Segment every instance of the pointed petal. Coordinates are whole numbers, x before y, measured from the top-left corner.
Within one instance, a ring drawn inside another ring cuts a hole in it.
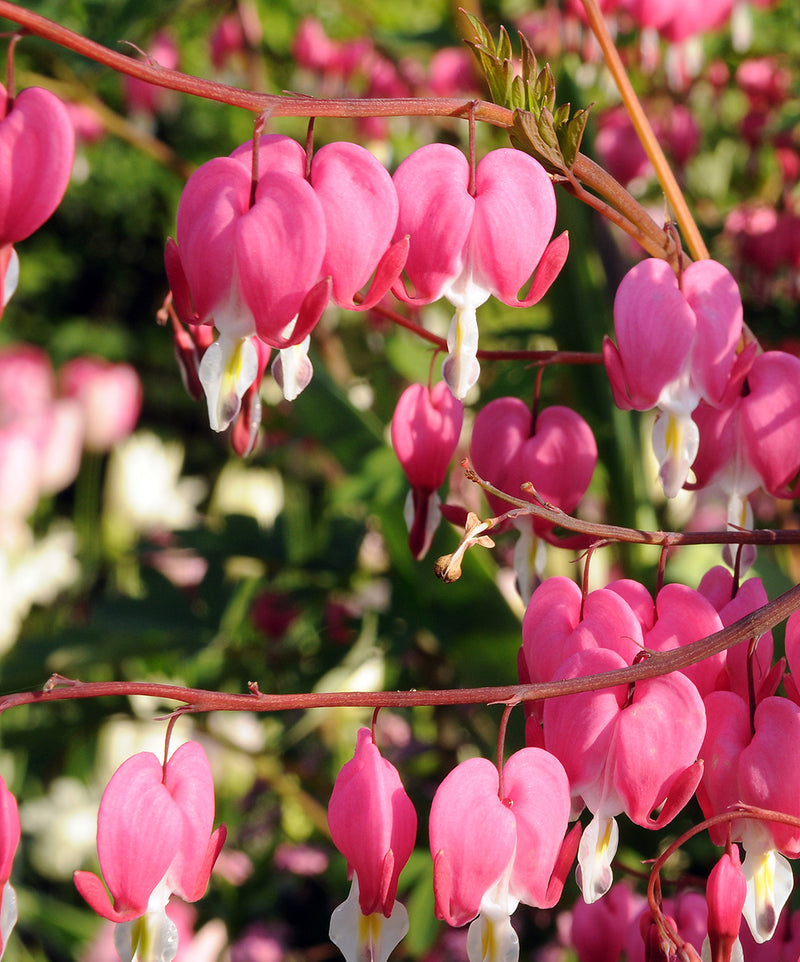
[[[681,415],[665,411],[660,413],[653,426],[652,442],[654,454],[659,464],[659,476],[666,498],[675,498],[687,480],[688,473],[699,449],[699,428],[690,415]]]
[[[250,338],[233,338],[224,334],[205,351],[199,366],[198,375],[207,399],[210,427],[217,432],[226,430],[239,413],[242,398],[247,390],[254,384],[258,369],[258,359],[256,350]]]
[[[578,866],[576,877],[586,904],[592,904],[608,892],[613,882],[613,875],[611,864],[618,846],[619,832],[615,818],[597,813],[583,831],[578,851]]]
[[[2,957],[8,938],[14,927],[18,918],[18,911],[16,894],[14,889],[9,882],[6,882],[2,889],[0,896],[0,959]]]
[[[747,851],[742,868],[747,882],[747,893],[743,909],[743,913],[755,942],[761,944],[771,939],[777,925],[780,914],[790,895],[793,887],[793,874],[791,866],[786,858],[773,849],[768,851]]]
[[[367,310],[375,306],[389,291],[397,281],[407,260],[410,243],[407,236],[395,242],[385,253],[377,265],[371,285],[358,304],[352,300],[348,301],[340,300],[334,297],[337,304],[344,308],[361,311]]]
[[[3,310],[15,292],[19,281],[19,260],[15,250],[11,245],[0,248],[0,317]]]
[[[307,336],[302,342],[280,350],[271,367],[271,374],[281,389],[285,400],[290,401],[295,400],[309,384],[313,376],[313,366],[308,356],[308,351],[310,347],[310,336]]]
[[[366,916],[360,911],[357,875],[354,874],[348,899],[334,910],[330,921],[329,938],[341,951],[347,962],[387,962],[392,951],[408,932],[409,924],[407,911],[401,903],[394,902],[389,917],[377,912]]]
[[[517,962],[519,955],[519,941],[508,914],[497,917],[488,916],[482,913],[470,924],[467,939],[467,953],[469,962]]]
[[[449,353],[442,366],[442,376],[456,399],[462,400],[479,377],[480,366],[476,356],[478,344],[478,327],[475,309],[471,307],[457,309],[452,319],[447,339]]]

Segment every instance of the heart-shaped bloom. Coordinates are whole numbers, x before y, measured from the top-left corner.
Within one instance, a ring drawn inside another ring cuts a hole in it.
[[[444,382],[438,382],[431,391],[426,385],[412,384],[403,393],[398,401],[392,420],[391,433],[393,447],[411,487],[405,506],[405,516],[409,529],[409,546],[415,558],[420,559],[426,554],[441,517],[438,490],[444,482],[449,464],[459,440],[463,419],[463,404],[453,396]]]
[[[64,104],[51,92],[37,87],[24,89],[12,100],[0,83],[0,170],[4,171],[0,183],[0,314],[16,288],[19,272],[18,258],[12,246],[37,230],[53,213],[63,197],[69,181],[74,158],[74,129]]]
[[[595,816],[583,832],[578,855],[579,867],[578,878],[585,901],[593,901],[605,894],[612,884],[611,863],[619,841],[615,816],[624,812],[634,822],[646,828],[659,828],[668,823],[689,801],[701,777],[703,766],[696,761],[706,727],[705,709],[696,688],[688,678],[677,672],[665,676],[637,681],[631,693],[626,685],[546,700],[543,721],[545,747],[561,761],[567,773],[573,798],[573,814],[583,802]],[[554,676],[556,680],[581,677],[626,667],[626,661],[613,650],[599,648],[579,651],[568,659]],[[660,807],[660,814],[654,819],[651,813]]]
[[[712,405],[721,405],[734,370],[742,327],[742,302],[734,277],[720,264],[710,260],[696,261],[682,272],[680,281],[666,261],[651,257],[632,268],[618,287],[614,307],[616,346],[609,337],[604,340],[603,356],[616,404],[622,409],[648,410],[657,407],[660,413],[653,430],[653,447],[659,462],[661,482],[668,497],[674,497],[683,485],[698,449],[699,435],[691,416],[701,399]],[[739,363],[751,360],[750,352]]]
[[[535,421],[529,407],[519,398],[505,397],[491,401],[477,415],[472,432],[470,456],[476,471],[496,487],[512,496],[536,502],[536,496],[521,490],[523,482],[532,483],[539,498],[567,513],[575,509],[589,486],[597,460],[597,448],[591,428],[581,416],[565,406],[554,406],[540,410]],[[544,540],[565,547],[586,547],[586,540],[582,536],[559,538],[553,535],[553,524],[537,518],[523,517],[513,522],[521,534],[515,550],[514,563],[520,593],[527,602],[544,564]],[[489,494],[490,507],[499,515],[512,506]]]
[[[705,773],[696,793],[706,818],[742,803],[799,817],[800,813],[800,773],[795,765],[787,765],[786,760],[795,758],[800,750],[800,707],[788,699],[774,696],[763,699],[756,709],[751,723],[749,706],[734,692],[712,692],[705,700],[708,728],[700,754],[705,763]],[[793,872],[787,859],[800,857],[800,829],[791,825],[744,819],[731,823],[732,839],[741,840],[746,853],[743,870],[748,885],[743,914],[756,942],[768,941],[774,933],[781,911],[793,888]],[[711,840],[721,845],[724,829],[717,827],[710,829]]]
[[[317,323],[328,300],[331,282],[319,280],[326,240],[325,218],[318,198],[303,177],[277,168],[258,177],[253,191],[251,173],[241,159],[217,158],[201,166],[189,179],[181,197],[177,218],[177,242],[170,239],[166,246],[165,263],[176,310],[183,323],[215,325],[221,337],[205,351],[198,372],[208,400],[211,428],[223,431],[237,415],[243,395],[258,374],[258,354],[250,339],[254,334],[271,347],[282,349],[302,342]]]
[[[74,880],[79,892],[99,915],[118,923],[114,941],[123,962],[137,959],[170,961],[178,950],[174,924],[166,916],[165,907],[172,893],[191,903],[203,896],[214,864],[226,837],[224,825],[212,833],[214,814],[214,787],[207,758],[201,746],[191,741],[181,746],[164,765],[151,752],[141,752],[128,759],[116,770],[103,794],[99,810],[97,840],[100,865],[108,890],[98,876],[86,871],[75,872]]]
[[[428,304],[444,296],[456,309],[448,336],[448,354],[441,373],[456,397],[463,398],[478,378],[476,309],[492,295],[511,306],[529,306],[541,299],[563,266],[569,247],[566,233],[548,244],[555,224],[556,205],[553,185],[541,164],[521,151],[505,148],[486,154],[476,168],[474,194],[470,194],[470,168],[467,159],[455,146],[433,143],[417,150],[402,162],[393,176],[401,208],[394,238],[410,237],[410,246],[405,271],[414,288],[413,295],[399,282],[392,287],[396,295],[410,304]],[[536,270],[536,275],[528,294],[520,299],[518,293]]]
[[[321,205],[325,220],[326,242],[320,274],[331,281],[331,299],[341,308],[366,311],[384,297],[403,269],[408,251],[408,238],[401,238],[392,243],[398,216],[398,199],[392,178],[372,153],[361,146],[346,142],[335,142],[323,146],[311,159],[308,181]],[[260,138],[258,161],[260,176],[279,171],[306,178],[306,153],[295,140],[281,135],[265,135]],[[314,372],[307,355],[310,342],[305,338],[301,343],[283,349],[273,363],[272,372],[288,400],[293,400],[308,384]],[[250,169],[252,162],[252,143],[245,143],[230,155]],[[372,281],[364,295],[359,293],[372,277]]]
[[[497,768],[486,759],[474,758],[461,763],[443,780],[434,797],[430,818],[430,848],[434,863],[435,916],[457,927],[475,919],[468,933],[467,951],[471,962],[513,962],[518,956],[518,939],[509,921],[519,902],[544,909],[557,904],[578,843],[576,830],[565,837],[570,809],[569,786],[563,767],[554,756],[539,748],[525,748],[511,756],[503,767],[502,784]]]
[[[364,728],[359,731],[354,759],[344,765],[336,780],[328,807],[328,822],[334,844],[347,860],[353,884],[348,899],[333,912],[330,925],[330,938],[340,949],[348,962],[359,962],[365,958],[378,962],[385,962],[392,950],[408,931],[408,916],[404,906],[395,900],[399,876],[409,858],[415,844],[417,825],[416,812],[403,787],[396,768],[381,756],[369,729]]]

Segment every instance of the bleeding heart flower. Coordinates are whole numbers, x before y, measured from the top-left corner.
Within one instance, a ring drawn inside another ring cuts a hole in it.
[[[606,893],[612,884],[611,862],[618,844],[618,829],[614,817],[624,811],[633,822],[647,828],[659,828],[668,823],[691,799],[704,768],[696,761],[706,727],[705,709],[696,688],[685,676],[677,673],[636,682],[632,691],[625,685],[546,700],[543,721],[545,747],[562,762],[570,780],[574,815],[584,803],[594,816],[583,832],[578,855],[578,879],[585,901],[594,901]],[[561,666],[554,679],[576,678],[626,667],[626,661],[613,650],[599,648],[578,651]],[[651,813],[660,808],[656,818]]]
[[[514,149],[493,150],[482,159],[476,168],[474,193],[470,192],[469,162],[455,146],[433,143],[417,150],[402,162],[393,176],[401,208],[394,238],[410,237],[410,246],[405,270],[415,290],[412,295],[400,281],[392,287],[396,295],[410,304],[428,304],[444,296],[456,309],[448,336],[448,357],[443,364],[442,375],[457,398],[462,399],[478,378],[476,309],[492,295],[511,306],[529,306],[541,299],[561,269],[568,253],[568,239],[565,233],[548,245],[555,223],[556,208],[553,184],[542,166],[529,155]],[[536,275],[527,296],[517,296],[536,269]]]
[[[249,338],[256,335],[269,346],[282,349],[302,342],[320,318],[330,293],[330,281],[319,281],[326,238],[324,213],[314,191],[304,178],[278,169],[258,177],[254,191],[247,165],[235,158],[217,158],[203,165],[190,177],[180,200],[177,221],[177,243],[170,238],[166,246],[165,263],[177,314],[183,323],[216,325],[221,337],[204,352],[199,372],[208,400],[211,428],[223,431],[237,415],[244,393],[258,374],[258,353]]]
[[[477,472],[496,487],[514,497],[536,502],[535,495],[520,490],[524,482],[531,482],[539,498],[569,514],[575,509],[589,486],[597,460],[597,447],[590,427],[581,416],[563,405],[542,409],[534,420],[532,412],[519,398],[505,397],[490,402],[477,415],[473,428],[470,451],[470,457]],[[536,518],[518,518],[512,523],[521,532],[514,558],[518,586],[524,600],[528,599],[544,564],[544,551],[541,539],[565,547],[586,547],[584,537],[560,538],[554,535],[552,523]],[[489,494],[490,505],[497,514],[502,514],[512,506]]]
[[[444,382],[438,382],[431,391],[426,385],[412,384],[405,390],[398,401],[393,417],[391,430],[392,444],[411,487],[406,503],[405,516],[409,529],[409,546],[414,557],[419,560],[426,554],[441,517],[440,500],[437,492],[444,482],[448,466],[459,441],[463,418],[463,404],[454,397]]]
[[[552,755],[539,748],[525,748],[511,756],[503,767],[502,782],[496,767],[486,759],[474,758],[461,763],[443,780],[434,797],[430,818],[430,846],[434,864],[435,916],[456,927],[474,920],[468,933],[467,950],[471,962],[512,962],[518,958],[518,939],[509,921],[519,902],[544,909],[554,906],[560,898],[565,878],[574,858],[578,835],[574,830],[565,838],[569,812],[569,787],[563,767]]]
[[[660,477],[667,497],[674,497],[683,485],[698,449],[699,435],[691,416],[701,399],[716,407],[722,404],[734,371],[742,325],[742,303],[734,277],[720,264],[710,260],[697,261],[681,272],[680,281],[666,261],[651,257],[632,268],[621,282],[615,298],[614,314],[617,345],[606,337],[603,347],[603,356],[616,404],[622,409],[648,410],[656,406],[660,412],[653,431],[653,446],[660,465]],[[753,352],[741,357],[740,364],[749,363]]]
[[[330,938],[340,949],[348,962],[359,962],[366,958],[376,962],[385,962],[391,952],[408,931],[408,916],[404,906],[395,900],[399,876],[409,858],[415,844],[417,825],[416,812],[403,787],[397,769],[381,756],[369,729],[363,728],[359,731],[355,754],[352,760],[344,765],[336,780],[328,809],[328,820],[333,842],[347,860],[352,886],[348,899],[333,912],[330,925]]]
[[[98,914],[119,924],[115,932],[115,945],[123,962],[134,959],[170,962],[178,948],[175,927],[164,912],[171,893],[192,903],[205,893],[211,871],[226,837],[224,825],[212,833],[214,814],[214,787],[206,755],[199,743],[189,742],[179,747],[164,765],[150,752],[141,752],[124,762],[112,777],[103,794],[99,810],[97,839],[100,866],[111,897],[99,877],[87,871],[75,872],[74,880],[79,892]]]
[[[9,936],[17,920],[17,904],[15,892],[9,881],[14,857],[20,840],[20,824],[16,800],[5,784],[4,780],[0,777],[0,958],[2,958]]]

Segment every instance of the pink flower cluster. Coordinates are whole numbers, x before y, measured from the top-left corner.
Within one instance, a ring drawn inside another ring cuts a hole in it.
[[[329,143],[309,159],[298,143],[284,136],[269,135],[203,165],[189,180],[179,203],[176,240],[166,243],[165,262],[177,318],[174,322],[176,343],[186,382],[194,394],[205,391],[212,429],[219,431],[245,419],[243,450],[250,451],[261,412],[257,390],[271,350],[278,350],[271,372],[290,401],[309,384],[313,371],[308,355],[310,335],[330,300],[341,308],[362,311],[374,306],[391,290],[408,304],[429,304],[444,296],[455,308],[442,372],[454,395],[461,400],[478,377],[476,308],[492,294],[509,305],[528,306],[541,299],[565,261],[568,248],[566,233],[549,243],[556,218],[553,185],[542,167],[524,152],[508,149],[493,150],[478,164],[472,191],[469,162],[458,149],[444,145],[430,145],[413,152],[392,177],[366,149],[351,143]],[[535,279],[522,299],[517,295],[535,271]],[[217,341],[210,341],[208,327],[220,332]],[[412,292],[400,276],[404,269]]]

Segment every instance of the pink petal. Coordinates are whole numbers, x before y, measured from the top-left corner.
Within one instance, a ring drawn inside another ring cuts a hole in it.
[[[475,213],[469,239],[469,262],[473,268],[475,282],[487,289],[506,304],[517,304],[519,290],[533,274],[550,240],[555,223],[556,207],[554,188],[543,167],[533,158],[519,150],[504,148],[488,152],[478,164],[476,175]],[[552,258],[551,282],[563,263],[568,245],[563,234]]]
[[[611,780],[618,795],[624,800],[626,813],[636,824],[649,825],[652,811],[663,803],[673,789],[673,785],[696,760],[703,741],[706,728],[706,716],[702,700],[692,682],[679,672],[669,675],[637,682],[634,689],[633,702],[621,712],[608,763],[611,767]],[[703,769],[696,773],[696,781],[682,801],[687,803]]]
[[[652,629],[644,637],[644,647],[654,651],[668,651],[691,643],[721,630],[723,625],[718,613],[703,595],[687,586],[679,584],[670,584],[661,589],[656,599],[657,619]],[[718,687],[718,681],[725,664],[725,652],[720,652],[682,670],[683,675],[692,679],[702,698]]]
[[[332,276],[334,302],[343,307],[354,307],[353,296],[364,286],[385,256],[391,244],[398,218],[399,204],[394,183],[386,170],[370,152],[356,144],[339,142],[325,145],[314,156],[311,173],[311,183],[324,211],[327,234],[327,246],[321,270],[323,276]],[[402,258],[393,259],[392,270],[382,272],[379,287],[369,293],[373,304],[382,298],[397,279],[406,261]]]
[[[514,855],[516,844],[516,826],[513,811],[498,799],[499,777],[496,767],[486,759],[474,758],[462,763],[449,773],[437,790],[432,803],[429,825],[431,853],[434,861],[435,916],[454,926],[462,925],[477,917],[483,895],[500,879]]]
[[[695,335],[696,319],[679,288],[675,274],[665,260],[650,258],[639,263],[627,273],[618,287],[614,307],[614,320],[617,343],[632,408],[646,410],[654,407],[663,388],[678,377],[688,361]]]
[[[62,199],[69,181],[74,157],[74,129],[65,106],[55,95],[44,89],[33,87],[21,91],[15,98],[11,110],[0,121],[0,170],[4,171],[0,185],[0,247],[22,240],[39,228],[52,214]]]
[[[236,259],[243,298],[255,318],[256,330],[260,338],[272,347],[282,348],[303,340],[308,332],[302,333],[295,328],[289,342],[285,342],[285,328],[300,313],[305,298],[318,281],[325,248],[326,231],[323,211],[310,185],[302,179],[281,173],[270,173],[259,179],[255,205],[238,221],[235,241]]]
[[[190,741],[179,747],[168,760],[164,776],[164,784],[180,813],[182,828],[179,847],[170,867],[168,883],[171,889],[187,901],[195,901],[202,896],[207,886],[212,864],[207,864],[207,853],[213,825],[215,808],[213,781],[207,757],[202,747],[196,742]]]
[[[281,172],[305,178],[306,153],[302,146],[292,138],[277,134],[269,134],[259,137],[258,180],[267,173]],[[248,174],[252,175],[252,159],[253,143],[252,138],[236,148],[229,156],[244,167]]]
[[[394,294],[409,303],[426,304],[438,299],[446,285],[459,276],[464,265],[464,254],[472,222],[475,202],[468,192],[469,178],[469,165],[463,154],[452,145],[430,144],[418,149],[401,163],[393,178],[399,202],[399,214],[394,239],[409,237],[410,246],[405,270],[416,292],[409,296],[400,280],[393,287]]]
[[[683,272],[681,281],[683,294],[697,319],[695,342],[692,354],[692,380],[705,400],[712,404],[721,402],[736,355],[736,349],[741,336],[743,313],[741,298],[737,284],[725,267],[715,261],[706,259],[690,264]]]
[[[463,404],[454,397],[444,382],[439,382],[430,391],[426,385],[412,384],[403,393],[398,401],[392,420],[391,433],[393,447],[411,487],[429,492],[437,490],[444,482],[449,465],[459,441],[463,419]]]
[[[20,837],[20,825],[17,804],[14,796],[7,787],[5,781],[0,777],[0,891],[9,880],[13,861],[18,845]]]
[[[773,351],[757,356],[747,378],[748,392],[740,401],[740,417],[748,458],[761,477],[767,491],[775,497],[786,497],[789,493],[787,489],[800,468],[800,358],[779,351]]]
[[[164,876],[181,844],[181,813],[162,782],[162,766],[153,753],[143,752],[130,758],[119,767],[104,791],[99,810],[97,841],[101,869],[114,901],[115,921],[121,915],[131,918],[144,913],[151,893]],[[99,894],[95,883],[88,883],[94,898]]]
[[[525,748],[512,755],[503,767],[503,789],[505,798],[512,802],[511,810],[516,824],[517,843],[510,889],[512,895],[529,906],[544,907],[548,900],[548,887],[560,853],[570,814],[570,787],[563,766],[551,753],[538,748]]]
[[[216,158],[201,166],[190,178],[182,194],[177,213],[177,246],[181,264],[198,320],[208,324],[217,311],[231,299],[231,288],[235,281],[237,226],[249,209],[250,179],[245,167],[230,158]],[[178,306],[183,314],[187,313],[183,288],[179,273],[175,270],[170,282],[174,279],[180,292]],[[174,254],[168,249],[170,259],[174,264]],[[189,316],[181,316],[185,322],[193,319]]]

